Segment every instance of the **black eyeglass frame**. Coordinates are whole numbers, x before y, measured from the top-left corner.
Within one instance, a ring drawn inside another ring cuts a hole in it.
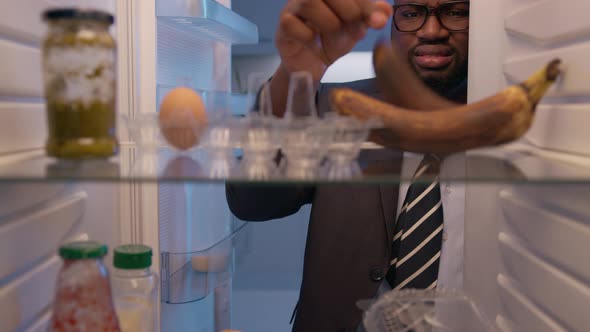
[[[463,29],[449,29],[442,21],[440,17],[440,8],[443,7],[443,8],[449,5],[460,4],[470,4],[470,1],[450,1],[440,5],[437,7],[429,7],[423,4],[409,3],[397,5],[392,5],[394,12],[392,20],[395,27],[399,32],[410,33],[418,31],[423,28],[427,21],[429,16],[435,16],[442,27],[451,32],[460,32],[469,30],[469,21],[467,27]],[[425,9],[426,15],[421,25],[417,29],[405,31],[400,29],[395,19],[395,12],[398,8],[410,5],[419,7]]]

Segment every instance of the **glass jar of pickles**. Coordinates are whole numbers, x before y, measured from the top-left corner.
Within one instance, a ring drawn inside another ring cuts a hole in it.
[[[49,136],[46,143],[46,151],[49,156],[67,159],[102,158],[114,155],[118,150],[116,135],[116,95],[115,42],[108,30],[114,21],[113,16],[105,12],[94,10],[66,9],[52,9],[43,13],[43,19],[48,25],[48,32],[43,43],[43,60],[44,82]]]

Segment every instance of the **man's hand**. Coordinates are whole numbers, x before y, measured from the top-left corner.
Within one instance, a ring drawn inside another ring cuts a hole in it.
[[[384,0],[289,0],[281,14],[279,25],[275,38],[277,47],[282,60],[282,68],[290,73],[297,71],[311,71],[315,83],[319,81],[329,66],[339,58],[349,52],[359,40],[364,37],[368,28],[380,29],[386,26],[387,22],[393,11],[391,5]]]

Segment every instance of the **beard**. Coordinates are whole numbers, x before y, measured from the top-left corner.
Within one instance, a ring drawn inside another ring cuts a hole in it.
[[[425,84],[439,95],[457,102],[465,103],[467,98],[467,89],[468,59],[461,59],[457,50],[451,46],[454,56],[453,62],[448,66],[439,70],[435,69],[424,69],[419,67],[414,61],[414,56],[416,48],[425,44],[420,44],[408,51],[408,61],[415,72]],[[448,47],[449,45],[444,45]]]

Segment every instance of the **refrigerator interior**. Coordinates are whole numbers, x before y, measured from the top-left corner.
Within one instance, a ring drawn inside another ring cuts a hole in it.
[[[298,295],[309,212],[309,205],[292,217],[265,223],[244,223],[234,218],[227,208],[223,185],[200,183],[51,183],[3,183],[0,187],[0,305],[0,331],[44,331],[47,324],[59,260],[55,253],[58,243],[70,239],[89,238],[107,243],[110,248],[122,242],[143,242],[155,248],[154,267],[164,279],[160,309],[163,331],[215,331],[230,327],[246,331],[290,331],[289,320]],[[590,235],[589,185],[572,183],[533,185],[490,181],[489,183],[466,183],[464,288],[483,312],[501,331],[584,331],[590,323],[583,309],[590,305],[590,266],[584,254]],[[219,1],[144,0],[86,1],[82,4],[102,8],[117,14],[117,25],[113,30],[119,42],[119,113],[134,114],[156,112],[161,95],[173,86],[188,85],[200,90],[233,92],[239,104],[248,72],[257,71],[272,72],[278,61],[272,46],[272,33],[283,1]],[[589,133],[585,126],[590,118],[590,65],[585,60],[589,53],[590,29],[584,15],[590,11],[590,3],[585,0],[504,0],[500,1],[472,0],[469,82],[470,100],[481,99],[520,79],[554,55],[563,57],[566,73],[552,93],[540,107],[532,128],[522,141],[502,149],[527,152],[509,162],[527,176],[539,178],[569,171],[574,176],[590,166]],[[75,1],[24,0],[19,2],[0,1],[0,76],[8,79],[0,79],[0,164],[23,160],[42,152],[46,135],[39,44],[45,29],[38,16],[46,6],[81,4]],[[359,77],[342,76],[337,64],[325,80],[343,81],[372,75],[368,53],[376,36],[372,35],[341,63],[348,68],[350,61],[363,67]],[[221,257],[225,268],[213,273],[198,273],[192,270],[203,255]],[[231,46],[235,41],[251,41],[259,37],[260,46]],[[251,23],[222,10],[221,5],[231,7]],[[508,160],[498,160],[495,166],[502,170]],[[208,14],[223,22],[212,26]],[[244,24],[245,30],[235,29],[235,21]]]

